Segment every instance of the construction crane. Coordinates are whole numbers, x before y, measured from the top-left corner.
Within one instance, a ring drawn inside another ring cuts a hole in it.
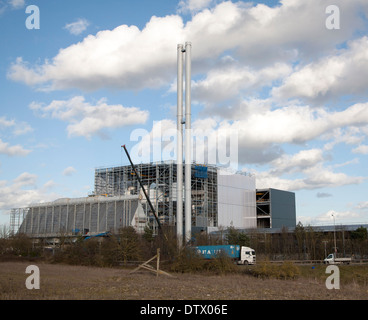
[[[127,156],[133,170],[137,178],[143,192],[147,201],[154,216],[158,225],[159,230],[161,231],[166,241],[168,241],[167,235],[166,234],[163,230],[161,224],[154,208],[146,191],[138,173],[133,163],[125,145],[120,146],[125,149],[124,150]]]

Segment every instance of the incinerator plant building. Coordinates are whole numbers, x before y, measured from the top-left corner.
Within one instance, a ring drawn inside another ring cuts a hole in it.
[[[94,186],[94,193],[88,197],[76,198],[64,198],[51,202],[35,204],[22,208],[12,209],[11,220],[21,220],[19,231],[33,237],[57,237],[61,235],[86,234],[97,234],[105,232],[117,232],[121,227],[132,226],[141,234],[147,226],[157,232],[157,222],[149,206],[132,167],[128,165],[95,169]],[[191,221],[192,231],[215,231],[221,228],[233,227],[239,229],[269,228],[282,226],[295,227],[295,193],[272,189],[256,189],[254,175],[245,173],[230,173],[217,166],[192,164],[191,169]],[[177,185],[176,162],[158,162],[136,165],[137,171],[159,219],[161,225],[176,226]],[[185,201],[184,196],[178,201]]]
[[[56,236],[61,233],[70,233],[78,231],[92,234],[107,231],[113,232],[124,226],[133,226],[141,233],[146,225],[156,230],[157,226],[153,213],[148,205],[137,178],[131,166],[118,166],[120,167],[99,168],[95,170],[95,185],[93,195],[88,197],[71,199],[67,198],[51,202],[32,205],[26,208],[13,210],[22,211],[24,219],[18,231],[35,236]],[[191,222],[192,228],[209,231],[232,226],[241,229],[257,228],[256,212],[256,198],[255,179],[254,175],[242,173],[231,174],[216,166],[191,164],[191,195],[192,199]],[[153,163],[136,165],[136,168],[161,224],[172,226],[176,224],[177,181],[176,172],[176,164],[172,162]],[[185,201],[184,196],[179,201]]]

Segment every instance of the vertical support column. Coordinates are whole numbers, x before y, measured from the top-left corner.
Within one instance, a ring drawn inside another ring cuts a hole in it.
[[[186,41],[185,46],[186,59],[185,62],[185,244],[191,239],[191,186],[191,125],[191,43]]]
[[[183,45],[178,43],[177,48],[177,197],[176,206],[177,204],[176,215],[177,239],[179,248],[182,247],[183,239],[183,173],[183,109]]]

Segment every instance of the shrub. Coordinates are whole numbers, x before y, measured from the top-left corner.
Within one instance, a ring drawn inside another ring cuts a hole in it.
[[[178,254],[174,260],[171,266],[171,270],[177,272],[183,272],[181,273],[189,272],[202,271],[204,267],[205,261],[205,260],[193,250],[189,248],[182,248],[184,249],[180,250]]]
[[[223,253],[220,253],[216,258],[209,260],[207,260],[205,264],[205,268],[209,271],[216,272],[214,273],[221,274],[233,273],[238,270],[233,260]]]
[[[177,272],[183,272],[181,273],[189,272],[189,273],[206,271],[207,272],[213,272],[217,274],[221,274],[232,273],[237,271],[236,265],[234,264],[233,260],[229,258],[226,254],[219,254],[216,258],[208,260],[203,259],[203,257],[190,248],[185,248],[180,251],[176,258],[173,262],[171,266],[171,270]]]
[[[298,277],[300,273],[299,269],[296,265],[289,261],[285,261],[279,269],[279,271],[278,278],[287,279],[294,279]]]
[[[240,232],[240,231],[235,229],[234,227],[230,227],[229,229],[228,227],[228,232],[226,236],[226,240],[228,244],[236,244],[242,246],[249,246],[250,244],[250,240],[248,236],[244,233]]]

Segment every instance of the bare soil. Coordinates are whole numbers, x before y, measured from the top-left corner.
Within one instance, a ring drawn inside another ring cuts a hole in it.
[[[157,276],[146,270],[131,274],[129,269],[117,268],[103,268],[27,262],[0,262],[0,300],[7,300],[107,300],[244,300],[352,300],[366,300],[368,296],[368,287],[354,283],[341,285],[339,290],[328,290],[321,279],[315,279],[299,278],[294,280],[260,279],[244,274],[225,275],[187,274],[179,274],[171,273],[174,277],[162,275]],[[31,264],[36,264],[40,271],[40,289],[28,290],[24,283],[29,275],[25,273],[26,267]]]

